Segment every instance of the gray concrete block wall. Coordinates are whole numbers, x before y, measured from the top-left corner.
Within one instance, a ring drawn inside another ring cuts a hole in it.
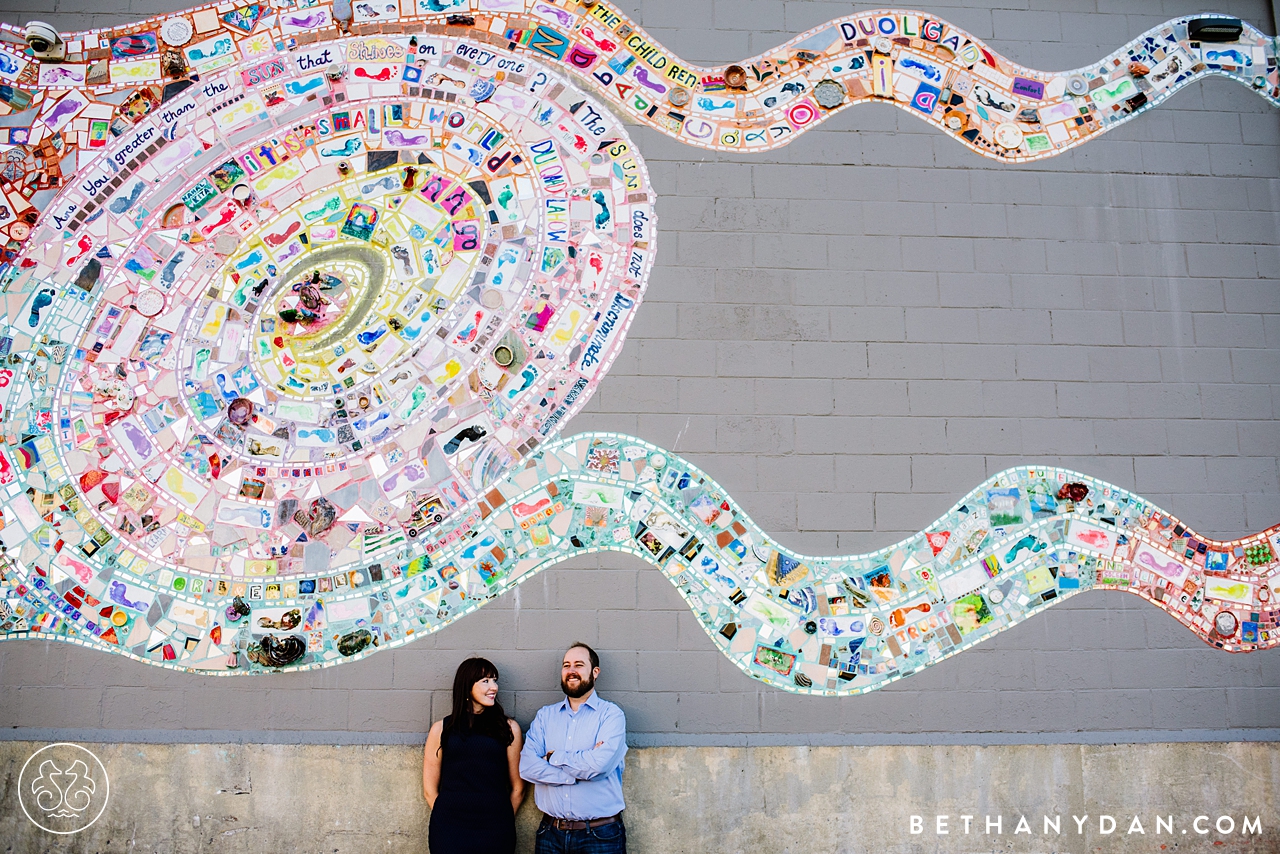
[[[762,525],[788,546],[821,554],[879,548],[924,527],[985,477],[1011,465],[1064,464],[1150,497],[1208,537],[1254,531],[1280,521],[1280,240],[1280,114],[1237,85],[1212,79],[1190,87],[1159,109],[1067,155],[1021,169],[990,164],[895,108],[868,104],[849,111],[776,153],[745,158],[694,151],[642,128],[633,132],[659,193],[659,262],[625,350],[589,407],[568,428],[628,431],[684,454],[718,480]],[[523,722],[554,695],[560,651],[575,638],[598,644],[605,664],[600,688],[627,710],[631,731],[654,740],[752,741],[775,736],[885,738],[933,732],[1016,739],[1036,733],[1118,733],[1117,738],[1177,738],[1177,732],[1280,728],[1280,653],[1229,656],[1208,648],[1162,612],[1125,593],[1094,593],[1075,598],[969,652],[871,696],[839,700],[795,697],[761,687],[722,659],[663,576],[635,559],[606,555],[549,569],[462,622],[404,649],[323,672],[242,679],[197,678],[42,642],[0,644],[0,726],[167,733],[179,740],[213,730],[245,731],[261,739],[338,738],[380,740],[421,732],[445,712],[452,669],[470,653],[486,654],[503,670],[501,699]],[[1004,0],[996,5],[950,1],[923,4],[1015,60],[1042,69],[1089,63],[1155,23],[1201,9],[1187,0]],[[623,5],[672,50],[695,62],[739,60],[852,9],[848,4],[762,0],[649,0]],[[13,23],[40,16],[66,28],[131,20],[177,4],[29,4],[0,0],[0,17]],[[1272,29],[1268,3],[1220,0],[1214,7]]]

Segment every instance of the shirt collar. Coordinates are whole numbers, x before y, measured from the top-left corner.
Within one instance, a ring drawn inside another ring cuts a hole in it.
[[[580,707],[588,707],[594,710],[598,709],[598,702],[599,696],[597,691],[593,690],[590,696],[584,701]],[[569,699],[566,694],[560,705],[560,710],[570,710]]]

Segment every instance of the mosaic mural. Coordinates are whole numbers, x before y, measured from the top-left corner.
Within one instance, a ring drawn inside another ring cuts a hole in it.
[[[778,148],[840,110],[866,100],[896,104],[986,157],[1017,163],[1054,155],[1128,120],[1197,78],[1222,74],[1280,104],[1275,40],[1230,17],[1200,16],[1160,25],[1094,65],[1061,74],[1022,69],[947,22],[916,12],[866,12],[821,26],[760,57],[727,67],[697,68],[671,55],[611,5],[570,0],[336,0],[332,4],[208,6],[115,29],[60,35],[41,25],[0,29],[0,257],[5,334],[0,339],[0,543],[0,638],[48,637],[175,669],[228,675],[323,667],[366,656],[441,629],[544,568],[581,552],[626,551],[657,565],[671,580],[721,651],[752,677],[791,692],[861,694],[925,667],[1086,589],[1124,589],[1148,599],[1219,649],[1244,651],[1277,645],[1280,526],[1236,542],[1207,541],[1138,496],[1070,471],[1022,467],[991,478],[927,530],[879,553],[808,558],[780,547],[693,465],[639,439],[613,434],[557,435],[605,376],[639,307],[655,253],[654,190],[621,121],[645,124],[693,146],[745,152]]]

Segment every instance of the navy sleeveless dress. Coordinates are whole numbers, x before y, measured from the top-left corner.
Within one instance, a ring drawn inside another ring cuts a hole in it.
[[[510,801],[511,788],[506,746],[488,735],[447,730],[442,747],[439,792],[429,823],[429,854],[513,854],[516,843],[515,820]],[[447,729],[450,718],[444,721]]]

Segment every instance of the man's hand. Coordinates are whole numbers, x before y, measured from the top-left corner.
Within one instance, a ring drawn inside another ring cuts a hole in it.
[[[554,751],[549,751],[545,754],[544,759],[549,762],[552,755],[553,755]],[[594,748],[598,748],[604,745],[606,743],[603,741],[598,741],[594,746]]]

